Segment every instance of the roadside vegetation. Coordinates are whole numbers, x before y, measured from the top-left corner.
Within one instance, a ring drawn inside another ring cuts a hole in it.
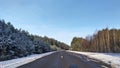
[[[37,35],[28,34],[30,33],[24,30],[15,28],[10,22],[7,22],[7,24],[4,20],[0,20],[0,61],[9,60],[9,59],[13,59],[26,56],[33,54],[39,54],[52,51],[60,50],[64,49],[62,50],[66,50],[69,49],[69,46],[66,44],[62,42],[56,40],[52,38],[49,38],[45,36],[46,37],[42,37]]]
[[[83,51],[98,52],[104,52],[108,53],[109,52],[116,53],[120,53],[120,29],[110,29],[106,28],[104,29],[99,31],[91,36],[87,36],[86,38],[78,37],[74,37],[71,43],[71,50],[79,51]]]

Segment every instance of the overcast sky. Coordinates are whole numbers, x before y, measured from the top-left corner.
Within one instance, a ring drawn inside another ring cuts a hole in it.
[[[88,35],[92,35],[96,30],[100,30],[107,27],[112,28],[120,28],[120,0],[0,0],[0,19],[3,19],[8,22],[9,21],[17,28],[21,28],[25,30],[26,30],[32,34],[36,34],[42,36],[46,36],[57,39],[58,40],[66,43],[69,44],[74,36],[83,37],[87,36]]]

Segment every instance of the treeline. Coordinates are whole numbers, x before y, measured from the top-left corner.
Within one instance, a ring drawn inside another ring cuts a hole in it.
[[[4,20],[0,20],[0,61],[11,59],[12,59],[20,57],[27,56],[33,54],[38,54],[52,51],[60,49],[69,49],[69,46],[64,43],[58,41],[47,37],[43,37],[35,35],[28,34],[30,33],[24,30],[14,28],[14,27],[10,22],[6,23],[5,22]]]
[[[88,36],[84,39],[85,38],[74,37],[71,43],[71,48],[72,50],[83,51],[99,52],[114,52],[115,53],[120,52],[120,29],[111,29],[105,28],[107,29],[104,29],[100,31],[99,31],[95,34],[92,36]]]
[[[62,49],[67,50],[69,49],[69,46],[66,44],[62,42],[56,40],[52,38],[49,38],[46,36],[43,37],[35,35],[31,35],[31,39],[34,38],[41,40],[41,41],[46,43],[46,44],[51,46],[49,47],[53,50],[64,50]]]

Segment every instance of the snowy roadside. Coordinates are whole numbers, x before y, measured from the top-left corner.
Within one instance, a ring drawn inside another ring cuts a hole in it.
[[[15,68],[22,65],[26,64],[35,60],[43,57],[49,55],[53,53],[56,53],[54,52],[49,52],[47,53],[40,54],[30,55],[31,56],[21,58],[9,60],[0,62],[0,68]]]
[[[71,52],[84,55],[90,58],[92,58],[98,60],[99,60],[108,64],[112,66],[112,68],[120,68],[120,53],[98,53],[88,52],[84,52],[72,51],[68,51]]]

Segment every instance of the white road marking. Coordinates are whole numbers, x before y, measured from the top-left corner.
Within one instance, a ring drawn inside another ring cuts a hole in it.
[[[61,59],[63,59],[63,56],[61,56]]]

